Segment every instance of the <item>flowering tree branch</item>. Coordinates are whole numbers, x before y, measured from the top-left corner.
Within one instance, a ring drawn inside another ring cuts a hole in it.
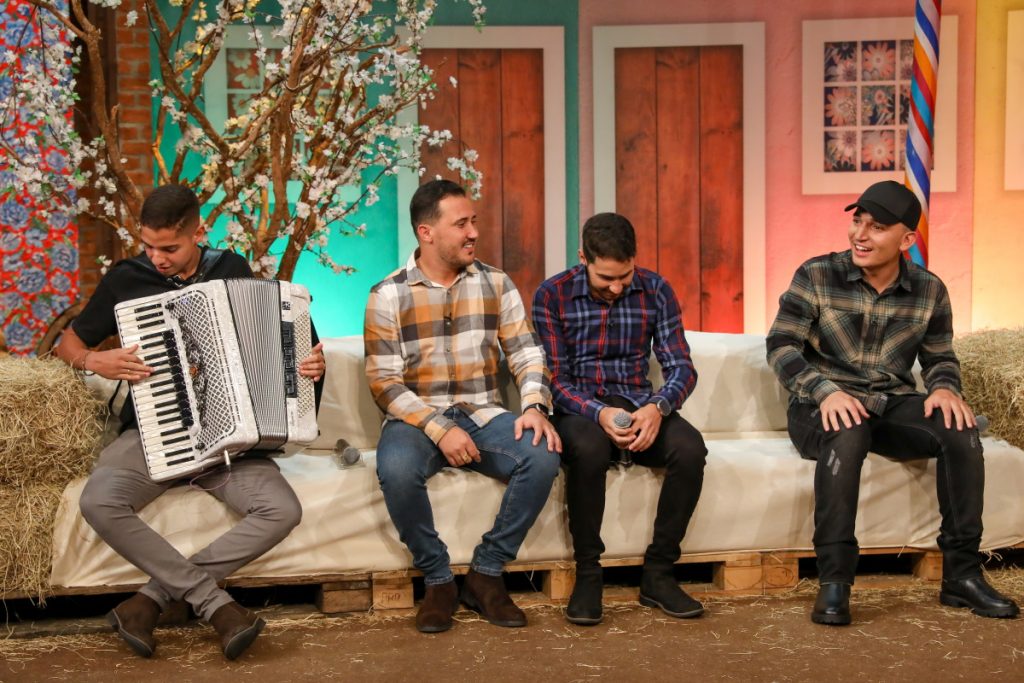
[[[226,245],[246,255],[259,275],[290,279],[304,250],[338,273],[353,269],[333,261],[326,248],[332,235],[360,233],[366,228],[350,224],[352,213],[377,201],[380,184],[404,167],[422,173],[418,155],[422,145],[440,145],[451,139],[450,133],[398,122],[398,114],[408,106],[425,106],[433,96],[432,71],[419,60],[421,41],[437,4],[436,0],[397,0],[387,12],[371,0],[279,0],[279,16],[257,15],[256,0],[170,0],[177,15],[163,15],[156,0],[144,0],[142,7],[155,47],[159,78],[150,83],[157,108],[153,147],[158,182],[190,184],[208,208],[207,224],[220,220],[227,225]],[[94,91],[86,116],[92,136],[86,141],[67,126],[54,139],[66,140],[73,176],[63,183],[51,177],[23,177],[76,209],[111,224],[129,250],[139,241],[137,218],[143,195],[131,179],[120,153],[117,106],[106,107],[101,30],[85,16],[80,0],[27,0],[65,27],[79,41],[61,74],[44,85],[42,73],[25,74],[19,92],[35,87],[39,112],[49,116],[74,103],[71,71],[84,62]],[[232,103],[226,121],[211,120],[209,78],[226,60],[225,41],[229,31],[245,30],[258,64],[248,99]],[[471,165],[476,153],[467,149],[463,158],[448,161],[478,194],[482,177]],[[481,0],[468,0],[479,25],[485,11]],[[133,11],[118,13],[129,26],[141,19]],[[118,8],[122,0],[98,0],[103,6]],[[95,190],[86,198],[75,193],[85,185]],[[178,141],[171,150],[166,143],[173,129]]]

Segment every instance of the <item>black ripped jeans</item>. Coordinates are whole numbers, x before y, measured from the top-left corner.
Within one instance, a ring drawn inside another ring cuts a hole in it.
[[[803,458],[817,461],[815,475],[815,525],[814,542],[820,582],[853,583],[859,552],[855,531],[861,469],[868,450],[896,460],[937,457],[937,491],[941,521],[937,542],[943,553],[943,578],[960,579],[980,575],[983,498],[985,472],[982,447],[977,429],[946,429],[941,411],[936,409],[930,418],[924,418],[924,395],[890,395],[883,416],[874,415],[849,429],[840,423],[839,431],[824,431],[820,411],[814,404],[791,403],[788,413],[788,433]]]

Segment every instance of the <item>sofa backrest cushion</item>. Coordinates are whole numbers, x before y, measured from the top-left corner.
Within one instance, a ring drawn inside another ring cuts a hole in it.
[[[703,433],[781,431],[786,429],[786,410],[788,395],[766,362],[765,338],[761,335],[714,333],[688,331],[686,337],[691,349],[691,357],[698,376],[697,384],[693,393],[683,405],[680,414]],[[656,386],[661,384],[661,371],[655,360],[652,364],[651,377]]]
[[[703,433],[777,431],[786,429],[786,394],[766,363],[764,337],[759,335],[688,332],[687,337],[698,376],[697,388],[682,407],[681,414]],[[362,336],[324,339],[328,370],[319,416],[320,434],[312,448],[334,448],[340,438],[358,449],[376,448],[383,416],[372,400],[366,379]],[[502,393],[507,408],[519,412],[518,394],[509,374],[503,372]],[[661,368],[652,357],[650,380],[657,386],[662,385]]]

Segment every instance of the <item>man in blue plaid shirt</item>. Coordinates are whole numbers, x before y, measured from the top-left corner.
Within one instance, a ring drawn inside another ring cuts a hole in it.
[[[664,467],[666,474],[658,502],[653,539],[646,552],[639,601],[680,619],[702,615],[703,606],[684,592],[673,577],[673,566],[680,556],[680,544],[701,492],[706,450],[701,434],[676,412],[695,387],[696,376],[684,335],[680,306],[668,282],[654,272],[635,266],[636,240],[633,226],[624,216],[604,212],[589,219],[582,230],[581,264],[543,282],[533,298],[532,319],[547,355],[555,413],[552,420],[563,442],[562,460],[567,472],[567,503],[576,564],[576,583],[565,615],[571,623],[589,625],[601,622],[603,577],[599,561],[604,548],[600,533],[605,504],[605,475],[610,464],[619,457],[648,467]],[[648,359],[652,348],[662,368],[665,384],[656,392],[648,379]]]

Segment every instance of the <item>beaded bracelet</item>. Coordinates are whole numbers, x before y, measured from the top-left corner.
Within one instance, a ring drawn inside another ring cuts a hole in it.
[[[94,350],[90,349],[85,352],[81,358],[81,365],[80,369],[84,375],[89,376],[95,375],[96,372],[88,371],[86,366],[88,357]]]

